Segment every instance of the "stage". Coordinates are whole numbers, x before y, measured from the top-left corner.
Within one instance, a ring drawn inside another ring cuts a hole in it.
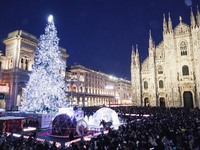
[[[0,131],[3,132],[14,132],[21,131],[23,128],[23,123],[25,119],[25,117],[21,117],[9,116],[3,116],[5,117],[0,117]]]
[[[70,140],[69,136],[59,136],[51,135],[51,129],[41,130],[37,131],[36,128],[32,127],[27,127],[29,128],[24,128],[22,131],[14,132],[12,134],[14,138],[20,138],[22,137],[26,139],[30,138],[31,136],[35,138],[37,141],[44,142],[48,142],[50,145],[54,143],[55,142],[57,147],[61,147],[59,146],[65,147],[69,147],[70,144],[73,143],[79,142],[81,139],[82,138],[86,141],[92,140],[90,139],[93,137],[95,137],[101,134],[102,134],[102,130],[100,133],[101,128],[97,131],[87,131],[89,132],[85,135],[81,137],[79,136],[74,136],[74,140],[70,141]],[[107,134],[108,132],[109,131],[104,131],[104,134]],[[7,135],[10,135],[11,133],[9,132],[7,132]]]

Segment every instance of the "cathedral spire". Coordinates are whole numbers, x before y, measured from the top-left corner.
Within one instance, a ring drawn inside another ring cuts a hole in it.
[[[136,43],[136,62],[138,66],[140,64],[140,60],[139,55],[138,45]]]
[[[152,41],[151,29],[149,32],[149,48],[153,48],[153,39]]]
[[[172,32],[172,21],[171,20],[170,13],[168,13],[168,31],[171,32]]]
[[[135,55],[135,52],[133,44],[132,46],[132,57],[136,56]]]
[[[139,56],[138,47],[137,43],[136,46],[136,56]]]
[[[166,33],[168,29],[167,28],[167,22],[166,21],[165,14],[163,14],[163,32]]]
[[[195,19],[193,13],[192,7],[191,6],[191,11],[190,20],[191,28],[194,28],[195,26]]]
[[[130,64],[134,65],[139,64],[139,57],[138,46],[136,43],[136,46],[135,50],[133,45],[132,44],[132,48],[131,61],[132,63]]]
[[[131,61],[131,66],[135,65],[136,64],[135,59],[135,55],[136,57],[134,47],[132,44],[132,48]]]
[[[197,6],[197,14],[196,18],[197,22],[197,24],[200,28],[200,15],[198,5]]]

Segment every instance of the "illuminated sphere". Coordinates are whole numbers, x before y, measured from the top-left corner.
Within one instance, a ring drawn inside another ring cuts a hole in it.
[[[76,128],[77,122],[75,117],[71,117],[66,114],[60,114],[58,115],[57,115],[54,119],[52,123],[52,135],[63,136],[68,136],[71,132],[75,133],[76,132]]]
[[[111,123],[115,125],[120,123],[118,116],[118,115],[113,109],[105,107],[104,107],[102,108],[101,108],[98,110],[96,112],[93,116],[94,120],[94,124],[99,125],[102,120],[106,121],[107,122],[113,122]]]

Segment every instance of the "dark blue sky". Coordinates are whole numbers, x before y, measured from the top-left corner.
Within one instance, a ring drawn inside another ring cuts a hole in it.
[[[8,33],[18,29],[26,31],[39,37],[39,35],[44,33],[44,29],[47,23],[47,17],[50,13],[54,16],[59,38],[60,38],[60,46],[66,48],[67,52],[70,56],[68,59],[68,65],[75,63],[80,64],[92,69],[97,70],[123,78],[130,79],[130,69],[132,45],[138,44],[139,48],[140,57],[143,61],[147,57],[148,51],[148,45],[149,31],[151,28],[153,38],[157,45],[162,39],[162,29],[163,13],[168,14],[170,11],[172,20],[173,26],[177,25],[179,21],[179,16],[182,16],[184,22],[188,24],[190,15],[190,6],[193,7],[194,14],[196,14],[196,5],[200,5],[200,0],[1,0],[0,5],[0,39],[2,40],[7,37]],[[4,50],[5,48],[3,44],[0,44],[0,49]]]

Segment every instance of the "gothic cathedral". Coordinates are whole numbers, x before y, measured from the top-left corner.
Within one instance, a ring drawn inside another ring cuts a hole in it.
[[[195,17],[191,9],[190,24],[189,26],[183,22],[181,17],[179,18],[180,22],[174,29],[172,26],[172,22],[169,14],[167,22],[164,14],[163,23],[163,40],[157,45],[155,45],[150,32],[149,42],[149,46],[148,50],[149,54],[147,58],[141,63],[139,57],[138,49],[136,46],[136,50],[132,49],[131,62],[131,72],[132,94],[132,99],[133,105],[138,106],[149,106],[172,107],[182,107],[191,108],[200,107],[200,13],[197,7],[197,14]]]

